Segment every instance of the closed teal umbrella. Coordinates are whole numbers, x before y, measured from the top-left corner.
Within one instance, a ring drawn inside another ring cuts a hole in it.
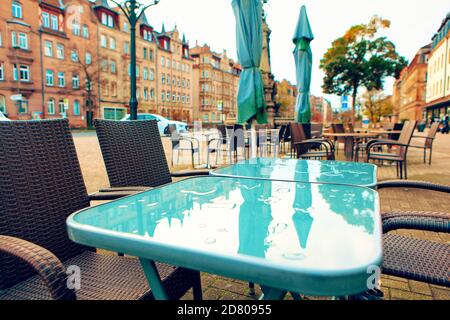
[[[233,0],[232,5],[236,20],[236,30],[237,52],[239,61],[242,66],[243,70],[240,76],[238,95],[238,123],[250,123],[254,118],[259,123],[267,123],[266,106],[264,96],[264,86],[260,66],[262,51],[263,40],[262,21],[262,5],[261,0]]]
[[[302,6],[293,41],[295,45],[294,56],[296,67],[296,74],[298,94],[295,109],[295,120],[300,123],[306,124],[310,124],[311,120],[311,109],[309,97],[310,93],[312,66],[312,52],[310,47],[310,43],[314,38],[309,22],[306,11],[306,7]]]

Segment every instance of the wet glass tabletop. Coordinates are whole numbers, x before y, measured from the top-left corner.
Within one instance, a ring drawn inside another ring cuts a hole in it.
[[[84,210],[70,216],[68,220],[69,237],[76,242],[96,247],[230,277],[297,291],[308,294],[333,295],[361,291],[366,287],[367,267],[381,264],[381,233],[378,195],[376,191],[364,187],[218,177],[200,177],[185,180]]]
[[[298,160],[294,159],[262,158],[256,158],[239,162],[230,166],[218,169],[212,171],[211,174],[217,176],[256,178],[300,182],[315,182],[322,183],[343,184],[370,187],[375,187],[377,183],[377,167],[373,164],[349,162],[331,161]]]

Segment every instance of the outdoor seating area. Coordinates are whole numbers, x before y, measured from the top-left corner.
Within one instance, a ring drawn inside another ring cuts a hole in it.
[[[258,135],[257,158],[252,158],[251,132],[239,127],[227,130],[228,138],[216,138],[211,132],[198,141],[199,153],[210,151],[211,141],[226,142],[223,162],[209,170],[200,169],[182,170],[180,165],[171,166],[168,156],[178,153],[171,137],[160,137],[156,121],[118,121],[96,120],[96,134],[85,137],[82,133],[71,135],[66,119],[42,121],[14,121],[0,123],[0,168],[9,168],[0,174],[0,192],[2,219],[0,223],[0,264],[1,274],[0,299],[110,300],[211,298],[219,290],[225,298],[274,300],[288,297],[296,299],[333,298],[372,300],[396,298],[396,288],[384,287],[384,282],[423,283],[431,293],[440,292],[432,298],[449,298],[448,260],[450,220],[446,205],[443,212],[427,212],[427,207],[401,210],[384,201],[383,190],[402,192],[410,189],[432,193],[432,199],[448,204],[450,187],[441,183],[389,179],[380,180],[380,172],[387,168],[366,162],[342,161],[343,154],[334,154],[340,143],[321,138],[305,139],[302,126],[297,124],[287,126],[294,135],[282,143],[291,143],[283,154],[278,129],[257,129],[275,135]],[[74,267],[82,269],[81,287],[66,287],[67,271]],[[384,274],[371,288],[367,287],[367,268],[378,268]],[[392,148],[409,146],[397,141],[368,142],[367,151],[382,143]],[[410,141],[414,133],[415,123],[406,123],[400,136]],[[90,170],[105,171],[107,175],[94,191],[95,177]],[[327,285],[314,276],[316,270],[326,270]],[[425,167],[418,151],[411,162]],[[89,151],[79,147],[82,139],[89,139]],[[448,157],[448,152],[435,147],[437,157]],[[337,275],[356,268],[362,271],[342,277]],[[182,157],[190,168],[191,154],[185,153]],[[248,281],[257,289],[254,295],[247,285]],[[242,148],[235,146],[236,139],[243,142]],[[340,247],[345,248],[345,256],[340,255]],[[368,159],[395,161],[391,159],[372,158]],[[384,277],[401,278],[403,282]],[[295,133],[300,127],[299,139]]]

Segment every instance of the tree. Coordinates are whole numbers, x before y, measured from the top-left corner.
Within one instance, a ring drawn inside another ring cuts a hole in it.
[[[320,67],[325,73],[323,87],[324,93],[341,95],[351,95],[353,99],[352,109],[353,113],[352,122],[354,122],[354,117],[357,94],[359,88],[363,86],[369,91],[383,89],[384,81],[386,77],[393,76],[398,79],[401,71],[407,64],[407,60],[396,52],[395,45],[385,37],[376,37],[379,30],[390,27],[390,21],[374,15],[370,20],[368,24],[362,24],[353,26],[341,37],[335,40],[325,54],[320,63]]]
[[[363,100],[362,104],[364,107],[364,113],[369,119],[373,124],[380,122],[382,117],[392,115],[393,109],[392,96],[385,97],[382,92],[375,90],[371,90],[363,94],[362,100]]]
[[[90,61],[83,60],[80,56],[80,52],[84,52],[84,58],[86,55],[85,48],[79,47],[74,44],[69,48],[74,51],[78,53],[78,58],[76,62],[74,62],[75,66],[71,72],[74,73],[82,74],[82,77],[79,77],[79,90],[83,91],[84,101],[85,102],[86,118],[87,127],[89,128],[93,126],[93,113],[97,106],[96,105],[97,96],[96,89],[98,87],[100,79],[100,70],[98,61],[95,56],[91,55]]]

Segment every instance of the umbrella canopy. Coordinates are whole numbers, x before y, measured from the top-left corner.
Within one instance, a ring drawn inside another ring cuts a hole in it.
[[[309,97],[310,93],[312,66],[312,52],[310,47],[310,43],[314,38],[309,22],[306,11],[306,7],[302,5],[299,18],[293,40],[295,45],[294,56],[296,67],[297,90],[298,94],[295,109],[295,118],[297,122],[302,123],[309,124],[311,120],[311,109]]]
[[[238,123],[250,123],[254,118],[259,123],[267,123],[267,117],[265,111],[266,107],[264,95],[264,86],[260,66],[261,61],[263,40],[262,21],[262,5],[261,0],[233,0],[232,5],[236,20],[236,35],[238,59],[243,69],[240,77],[238,93]]]

